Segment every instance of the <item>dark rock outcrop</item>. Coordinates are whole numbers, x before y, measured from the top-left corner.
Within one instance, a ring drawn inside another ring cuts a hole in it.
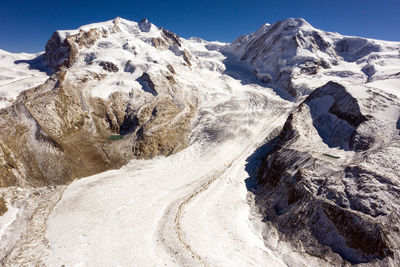
[[[8,209],[5,201],[1,196],[0,198],[0,216],[7,212]]]
[[[172,32],[165,29],[162,29],[162,33],[165,37],[167,39],[174,45],[176,45],[180,47],[181,47],[181,41],[179,37],[179,36]]]
[[[114,64],[110,62],[99,62],[98,65],[102,67],[105,70],[109,72],[113,72],[115,73],[119,71],[119,68]]]
[[[151,28],[151,23],[145,18],[143,18],[139,23],[139,27],[142,32],[149,32]]]
[[[152,80],[149,74],[145,72],[139,77],[138,81],[142,83],[143,87],[144,90],[153,94],[156,95],[157,93],[155,86],[155,85]]]

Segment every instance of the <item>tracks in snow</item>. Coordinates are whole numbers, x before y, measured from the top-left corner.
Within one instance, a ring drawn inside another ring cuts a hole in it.
[[[187,241],[183,229],[181,219],[185,208],[193,199],[204,191],[226,171],[232,165],[233,161],[231,163],[227,164],[205,176],[200,181],[184,186],[185,189],[190,188],[189,193],[187,193],[174,201],[166,208],[158,226],[158,238],[161,242],[165,250],[174,258],[174,262],[178,261],[181,264],[186,266],[193,265],[193,261],[205,266],[209,265],[190,245]],[[172,227],[174,231],[173,235],[169,234]]]
[[[29,189],[25,191],[25,198],[16,201],[20,202],[19,205],[23,205],[20,210],[17,216],[21,222],[14,221],[12,227],[15,229],[22,228],[22,229],[26,228],[25,232],[19,236],[16,243],[9,253],[5,255],[0,255],[0,266],[44,266],[43,259],[47,252],[48,241],[45,235],[46,229],[46,223],[53,209],[61,198],[66,186],[59,186],[49,190],[45,188]],[[26,226],[22,225],[26,222]]]
[[[174,220],[174,229],[177,236],[182,245],[193,255],[191,256],[199,261],[204,265],[208,266],[205,260],[197,253],[194,250],[185,239],[185,235],[183,231],[181,220],[185,207],[198,195],[204,191],[207,190],[210,185],[223,174],[226,169],[230,167],[232,163],[218,171],[204,182],[202,185],[193,192],[182,202],[178,206],[177,212],[176,212]]]
[[[208,262],[190,243],[196,243],[194,242],[189,242],[182,221],[185,210],[197,197],[209,189],[212,184],[228,173],[230,168],[234,165],[239,164],[247,158],[255,148],[259,146],[263,139],[267,136],[277,127],[279,127],[287,116],[287,113],[284,114],[278,117],[260,133],[248,145],[241,153],[224,165],[212,171],[207,175],[203,176],[204,178],[199,182],[187,185],[190,190],[176,200],[168,206],[164,213],[159,225],[158,238],[161,242],[163,246],[174,259],[174,262],[178,261],[181,264],[185,266],[191,266],[195,264],[206,266],[215,265],[215,262]],[[277,263],[285,265],[269,251],[264,252]],[[173,226],[175,236],[171,236],[170,231]],[[218,242],[218,240],[213,241]]]

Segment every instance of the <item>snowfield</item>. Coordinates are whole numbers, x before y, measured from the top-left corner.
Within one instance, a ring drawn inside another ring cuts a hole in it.
[[[16,54],[10,53],[0,49],[0,109],[11,105],[20,92],[24,91],[30,88],[35,87],[43,83],[48,77],[46,73],[46,68],[42,65],[44,65],[40,60],[40,54],[28,54],[24,53]]]

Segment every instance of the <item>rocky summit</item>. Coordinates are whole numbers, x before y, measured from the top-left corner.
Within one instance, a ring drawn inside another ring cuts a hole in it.
[[[348,36],[316,29],[303,19],[288,19],[272,24],[265,24],[253,33],[242,36],[232,43],[210,42],[197,38],[185,39],[144,19],[138,23],[117,18],[113,20],[83,26],[78,29],[56,31],[47,42],[44,52],[36,54],[15,54],[0,50],[0,264],[6,266],[127,266],[132,265],[209,266],[400,266],[400,43]]]

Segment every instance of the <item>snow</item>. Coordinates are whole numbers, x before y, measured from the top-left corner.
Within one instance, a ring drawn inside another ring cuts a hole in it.
[[[83,75],[81,70],[107,74],[107,78],[99,85],[94,86],[90,92],[91,96],[106,99],[114,92],[121,92],[126,93],[142,91],[142,87],[137,80],[144,72],[157,73],[170,73],[166,67],[167,64],[172,64],[177,71],[184,61],[181,55],[182,51],[177,47],[175,52],[170,50],[160,51],[152,45],[153,38],[161,37],[161,29],[152,24],[148,31],[141,31],[137,23],[118,18],[115,23],[121,31],[111,34],[106,38],[101,38],[92,46],[86,49],[79,54],[77,61],[70,70],[70,75]],[[93,28],[98,28],[108,32],[114,24],[113,20],[102,23],[99,23],[82,26],[79,30],[87,30]],[[117,73],[109,73],[97,64],[101,62],[109,62],[117,66],[119,70]],[[191,46],[205,50],[205,44],[197,44],[187,41],[189,48]],[[62,36],[76,33],[73,31],[58,31]]]
[[[18,214],[19,209],[11,206],[8,206],[8,211],[0,217],[0,240],[6,233],[7,228],[12,224],[17,217],[17,212]]]
[[[244,170],[245,159],[252,150],[247,138],[239,137],[207,151],[196,144],[181,152],[168,158],[134,161],[119,170],[111,171],[76,181],[69,186],[48,221],[47,236],[50,242],[51,252],[47,261],[47,265],[74,265],[91,266],[95,265],[108,266],[124,266],[140,262],[149,265],[176,265],[175,253],[183,254],[188,253],[183,245],[171,248],[177,252],[167,253],[166,246],[175,245],[176,239],[172,231],[174,220],[164,220],[174,212],[174,207],[182,202],[194,191],[201,189],[203,182],[222,170],[221,177],[216,177],[218,185],[212,185],[212,191],[200,196],[186,208],[182,221],[182,228],[193,249],[198,252],[203,260],[212,264],[230,263],[237,267],[245,263],[269,263],[273,266],[280,262],[265,248],[260,234],[255,231],[249,218],[249,207],[246,203],[247,191],[244,184],[247,174]],[[223,227],[230,227],[229,236],[224,239],[219,238],[227,232]],[[218,226],[214,223],[223,218],[230,221],[226,226],[223,220]],[[211,214],[209,209],[216,205],[220,207]],[[215,228],[213,232],[209,234],[210,228],[216,226],[222,229]],[[201,216],[209,217],[203,224]],[[223,194],[212,192],[226,189]],[[264,138],[265,131],[259,137]],[[220,202],[223,197],[226,203]],[[219,205],[231,208],[225,209]],[[191,213],[199,216],[193,217]]]
[[[383,90],[387,92],[395,95],[398,97],[400,97],[400,79],[387,79],[385,80],[380,80],[372,82],[368,84],[369,86]]]
[[[39,85],[43,83],[48,77],[47,73],[41,70],[40,61],[35,60],[43,53],[33,54],[20,53],[16,54],[0,50],[0,109],[10,106],[15,99],[21,92]]]
[[[81,31],[87,31],[93,28],[95,28],[107,31],[113,26],[113,20],[111,20],[107,21],[98,23],[94,23],[82,26],[77,29],[71,30],[62,30],[56,31],[58,34],[60,38],[60,42],[62,43],[68,36],[77,34]]]

